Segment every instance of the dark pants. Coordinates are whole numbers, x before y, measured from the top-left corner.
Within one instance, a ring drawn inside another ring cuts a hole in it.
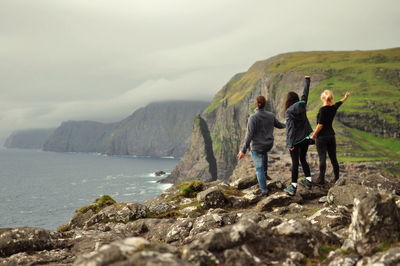
[[[339,177],[339,165],[337,160],[336,151],[336,143],[335,136],[333,135],[331,136],[322,136],[317,138],[316,141],[316,145],[319,157],[319,166],[320,170],[319,177],[319,181],[324,181],[326,169],[326,154],[328,153],[331,162],[333,167],[335,178],[336,181]]]
[[[304,141],[298,144],[294,145],[294,150],[290,151],[290,153],[292,161],[292,175],[291,180],[292,178],[292,183],[297,183],[298,175],[299,162],[301,163],[305,176],[307,177],[311,176],[310,172],[310,168],[306,160],[306,156],[308,149],[309,144],[307,140]]]

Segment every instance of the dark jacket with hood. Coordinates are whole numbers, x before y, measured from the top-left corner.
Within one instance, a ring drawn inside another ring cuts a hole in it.
[[[310,78],[305,78],[304,87],[303,93],[301,97],[301,100],[291,105],[287,110],[285,115],[286,121],[286,130],[287,140],[286,138],[288,148],[293,148],[296,144],[300,143],[308,138],[313,131],[310,124],[306,114],[306,107],[308,99],[309,90],[310,84]]]
[[[279,122],[273,113],[257,108],[255,113],[249,117],[247,131],[244,143],[241,150],[244,154],[250,146],[252,151],[253,150],[261,152],[268,152],[273,147],[274,137],[273,135],[274,127],[282,129],[285,128],[285,124]]]

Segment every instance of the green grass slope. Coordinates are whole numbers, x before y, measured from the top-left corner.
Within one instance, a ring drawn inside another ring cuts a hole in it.
[[[353,93],[348,102],[339,109],[342,113],[356,115],[374,115],[380,121],[392,128],[399,128],[400,112],[400,48],[391,49],[366,51],[335,51],[313,52],[298,52],[282,54],[266,60],[257,62],[246,72],[235,75],[217,95],[204,113],[211,113],[222,103],[229,106],[236,104],[255,88],[266,74],[272,77],[294,72],[312,75],[320,74],[324,76],[323,80],[310,91],[309,111],[308,116],[314,125],[317,112],[321,104],[319,97],[321,92],[325,89],[332,89],[337,102],[347,90]],[[342,161],[400,160],[400,139],[379,137],[369,133],[336,122],[336,127],[338,131],[338,150]]]

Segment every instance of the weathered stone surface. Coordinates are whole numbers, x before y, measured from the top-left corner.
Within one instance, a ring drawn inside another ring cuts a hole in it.
[[[354,184],[349,184],[345,186],[335,186],[330,189],[329,189],[327,197],[328,203],[336,205],[343,205],[349,207],[353,206],[354,200],[356,198],[361,198],[367,195],[370,190],[371,192],[371,190],[367,188],[360,185]]]
[[[337,251],[332,252],[328,257],[321,265],[326,266],[355,266],[360,257],[358,254],[354,253],[346,255],[341,250],[337,250]]]
[[[181,218],[183,219],[179,219],[170,227],[166,236],[166,242],[168,243],[176,241],[182,241],[189,236],[191,230],[195,219],[191,218]]]
[[[98,213],[93,216],[87,221],[85,223],[85,228],[86,228],[98,223],[113,222],[119,222],[126,223],[138,219],[147,217],[147,207],[141,204],[137,203],[117,203],[107,207],[103,209]]]
[[[310,188],[306,188],[301,185],[299,185],[297,190],[297,194],[298,194],[305,200],[311,200],[315,199],[320,198],[327,195],[328,191],[327,188],[317,186],[313,186]]]
[[[233,223],[234,219],[226,213],[220,213],[222,214],[214,213],[210,213],[197,218],[196,219],[193,225],[193,227],[190,233],[190,237],[192,238],[197,236],[201,233],[203,232],[207,232],[212,229],[224,226],[225,225],[229,225]]]
[[[395,247],[383,252],[379,252],[370,257],[365,257],[358,261],[356,265],[357,266],[378,265],[400,265],[400,247]]]
[[[71,265],[74,261],[75,258],[68,249],[55,249],[53,250],[46,250],[34,252],[30,251],[29,253],[25,252],[21,252],[10,256],[6,258],[0,258],[0,266],[13,266],[22,265],[26,266],[41,265]]]
[[[172,208],[173,210],[173,205],[165,202],[160,202],[149,205],[148,208],[149,212],[155,215],[157,215],[170,211]]]
[[[330,206],[319,210],[311,216],[307,218],[312,224],[317,224],[323,227],[336,228],[340,227],[341,228],[346,226],[350,224],[351,220],[351,213],[349,209],[347,207],[343,206],[339,206],[335,207],[334,206]]]
[[[128,255],[142,249],[150,244],[150,242],[143,238],[131,237],[133,238],[129,238],[111,243],[112,244],[102,246],[99,250],[90,253],[82,255],[75,261],[74,265],[82,265],[80,266],[88,265],[109,265],[121,261],[126,260]]]
[[[250,205],[250,200],[246,198],[234,196],[233,196],[226,197],[230,207],[237,209],[241,209],[246,208]]]
[[[349,230],[349,239],[354,243],[354,247],[359,254],[364,255],[371,254],[379,243],[385,241],[400,241],[400,213],[397,207],[395,200],[392,196],[377,194],[379,193],[372,193],[360,200],[356,198],[352,216],[352,221]]]
[[[286,206],[292,203],[292,197],[288,195],[284,192],[279,192],[281,193],[276,193],[271,195],[266,198],[265,198],[258,202],[255,208],[258,211],[271,211],[273,207],[277,207]]]
[[[257,177],[254,175],[250,175],[241,178],[237,180],[232,183],[232,186],[237,188],[238,189],[245,189],[257,184],[258,184]]]
[[[54,234],[47,230],[39,228],[27,227],[20,227],[22,228],[0,229],[0,257],[4,257],[21,252],[30,252],[35,251],[48,250],[57,248],[65,246],[66,243],[58,239]]]
[[[225,207],[226,205],[226,199],[224,195],[218,188],[212,187],[208,189],[197,194],[197,199],[200,204],[202,207],[207,209],[212,208],[216,208]]]

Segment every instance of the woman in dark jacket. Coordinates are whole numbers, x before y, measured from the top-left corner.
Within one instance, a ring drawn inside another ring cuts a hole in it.
[[[311,137],[316,140],[316,144],[319,157],[319,166],[320,170],[319,177],[317,183],[319,185],[324,185],[325,181],[326,163],[326,154],[328,153],[331,162],[333,167],[335,178],[335,182],[339,177],[339,165],[337,160],[336,151],[336,146],[335,133],[332,126],[333,120],[336,114],[337,110],[347,99],[350,95],[350,93],[346,92],[343,98],[339,101],[333,104],[333,93],[329,90],[325,90],[321,95],[321,101],[323,102],[323,106],[319,110],[317,117],[317,126],[315,131]]]
[[[310,140],[310,136],[313,132],[306,114],[306,107],[308,98],[310,83],[310,76],[305,76],[304,90],[300,101],[298,94],[294,92],[289,92],[287,96],[286,105],[286,112],[285,116],[286,120],[287,146],[290,152],[292,162],[291,179],[291,185],[284,190],[290,195],[294,196],[297,189],[297,185],[299,162],[300,161],[306,178],[299,183],[309,188],[311,185],[311,177],[310,168],[306,160],[306,156]]]

